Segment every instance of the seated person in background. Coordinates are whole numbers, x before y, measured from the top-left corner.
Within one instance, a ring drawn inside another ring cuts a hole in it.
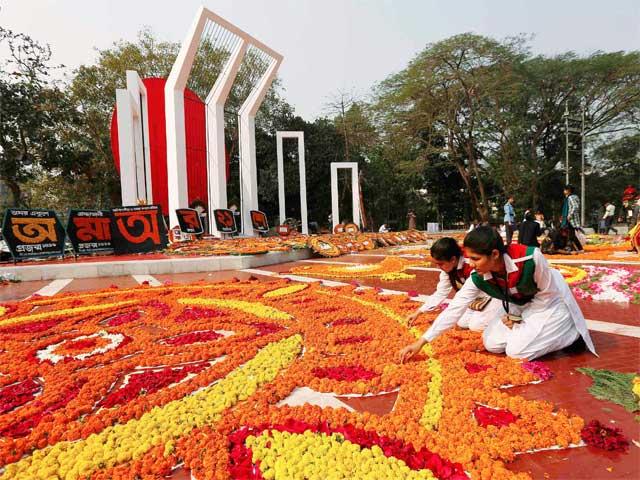
[[[533,216],[529,213],[525,216],[525,220],[521,224],[519,229],[518,242],[520,244],[528,246],[539,247],[540,245],[537,239],[541,234],[540,224],[534,220]]]
[[[473,269],[468,261],[464,256],[461,248],[455,239],[445,236],[434,243],[430,251],[434,264],[441,270],[436,290],[423,305],[407,318],[409,326],[420,313],[434,310],[447,299],[452,291],[458,292],[470,275]],[[458,321],[457,325],[462,328],[467,328],[474,331],[482,331],[488,323],[502,308],[500,302],[496,301],[485,295],[480,295],[469,307]]]
[[[385,233],[389,232],[389,231],[388,227],[386,223],[385,223],[381,225],[379,229],[379,233]]]
[[[471,303],[483,293],[501,301],[504,311],[495,314],[483,332],[482,339],[486,350],[495,353],[505,353],[510,357],[530,360],[569,346],[581,337],[590,351],[595,354],[595,348],[588,331],[585,319],[568,285],[559,271],[551,267],[538,248],[514,244],[505,246],[499,234],[492,227],[479,227],[465,237],[464,246],[471,266],[475,268],[470,277],[447,307],[437,318],[420,339],[400,351],[400,361],[404,362],[420,351],[425,344],[432,341],[457,323]]]

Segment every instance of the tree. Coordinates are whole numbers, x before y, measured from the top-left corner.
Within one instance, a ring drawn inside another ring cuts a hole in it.
[[[28,199],[24,199],[22,186],[26,181],[34,177],[39,168],[52,168],[60,163],[70,152],[69,146],[60,135],[60,128],[67,119],[73,120],[75,113],[66,95],[49,80],[52,67],[49,63],[51,56],[50,47],[38,43],[27,35],[15,33],[0,27],[0,47],[9,50],[9,58],[0,71],[0,180],[6,183],[12,193],[14,205],[21,206],[28,203]]]
[[[512,89],[502,91],[495,104],[493,114],[489,116],[486,134],[489,150],[487,156],[494,178],[498,179],[506,193],[516,193],[528,207],[542,204],[542,199],[554,194],[558,197],[558,187],[562,180],[557,165],[564,165],[565,145],[565,130],[564,111],[568,107],[572,116],[579,117],[583,108],[586,116],[586,137],[638,130],[637,116],[640,105],[640,54],[636,52],[595,53],[582,59],[570,52],[549,58],[538,56],[524,60],[514,66],[515,81]],[[555,193],[549,187],[556,188]]]
[[[472,206],[473,216],[483,221],[488,221],[488,196],[485,186],[486,168],[485,170],[482,130],[489,110],[494,103],[497,92],[511,88],[512,66],[523,54],[521,38],[501,42],[469,33],[455,36],[443,41],[428,45],[404,70],[381,83],[377,90],[377,109],[382,126],[387,130],[391,141],[397,140],[398,136],[405,137],[405,142],[419,146],[420,154],[408,167],[418,171],[422,169],[433,153],[442,154],[458,171],[463,181]],[[442,144],[433,139],[445,139]]]

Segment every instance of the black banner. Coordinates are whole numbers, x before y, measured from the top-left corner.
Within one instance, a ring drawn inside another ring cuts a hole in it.
[[[64,256],[65,231],[55,212],[51,210],[7,209],[5,215],[2,228],[4,238],[15,260],[51,256]]]
[[[178,218],[180,229],[183,233],[196,234],[202,234],[204,230],[200,216],[197,210],[188,208],[182,209],[176,209],[176,214]]]
[[[269,231],[269,227],[267,218],[265,213],[261,211],[255,210],[251,210],[250,213],[253,229],[261,233],[265,233]]]
[[[114,208],[110,211],[112,244],[116,254],[142,253],[160,250],[166,247],[168,243],[167,229],[159,205],[145,205],[141,206],[126,206]]]
[[[233,211],[226,209],[215,209],[214,212],[214,219],[216,227],[219,232],[229,234],[236,233],[237,230]]]
[[[109,211],[85,210],[74,210],[70,210],[67,226],[67,234],[75,252],[79,255],[104,252],[111,253],[113,249],[110,226],[111,220]]]

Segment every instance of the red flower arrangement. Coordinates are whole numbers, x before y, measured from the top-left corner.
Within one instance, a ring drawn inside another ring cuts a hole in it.
[[[41,332],[53,327],[58,324],[58,320],[46,320],[24,324],[11,325],[0,330],[0,334],[30,333],[36,333]]]
[[[141,314],[137,311],[132,312],[124,313],[111,318],[107,321],[107,325],[112,327],[121,325],[135,321],[139,320],[141,318]]]
[[[123,387],[110,393],[101,400],[97,405],[99,407],[109,408],[119,405],[124,405],[138,396],[144,394],[151,394],[169,385],[179,382],[191,373],[199,373],[210,364],[206,362],[199,362],[199,363],[178,368],[165,368],[159,371],[148,371],[141,373],[132,373],[127,384]]]
[[[161,314],[166,316],[167,315],[171,312],[171,308],[166,303],[158,301],[159,300],[152,299],[141,305],[146,306],[159,309],[159,310]]]
[[[63,408],[78,395],[82,387],[87,381],[82,379],[78,384],[74,384],[63,391],[59,399],[47,405],[43,402],[39,401],[34,402],[33,408],[45,407],[41,411],[30,416],[16,423],[11,424],[0,431],[0,436],[4,436],[14,438],[19,438],[28,435],[34,427],[38,425],[45,416],[50,415],[58,410]]]
[[[493,367],[489,365],[478,364],[474,363],[466,363],[465,365],[465,369],[471,374],[473,374],[485,371]]]
[[[35,398],[36,393],[41,389],[41,385],[33,379],[28,379],[6,387],[5,387],[0,390],[0,414],[6,413],[16,408],[25,404]]]
[[[597,420],[593,420],[581,430],[581,438],[586,444],[598,448],[609,451],[626,452],[629,447],[629,440],[624,436],[619,428],[615,427],[608,427],[602,424]]]
[[[480,405],[476,405],[473,411],[473,413],[479,425],[485,428],[490,425],[501,427],[506,426],[516,421],[519,418],[508,410],[496,409],[491,408]]]
[[[215,318],[225,316],[224,312],[216,309],[212,309],[197,307],[186,307],[182,312],[175,320],[178,323],[182,323],[194,320],[200,320],[206,318]]]
[[[253,322],[248,324],[256,329],[256,335],[259,336],[267,335],[279,332],[284,328],[279,325],[266,322]]]
[[[64,347],[65,352],[76,352],[85,350],[89,350],[95,348],[98,342],[98,340],[94,337],[90,337],[92,338],[77,339],[69,341]]]

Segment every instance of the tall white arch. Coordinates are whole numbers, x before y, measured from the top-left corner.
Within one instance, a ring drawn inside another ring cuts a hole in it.
[[[294,138],[298,140],[299,179],[301,218],[302,233],[308,235],[307,201],[306,192],[305,146],[304,148],[304,132],[298,131],[276,131],[277,151],[277,163],[278,181],[279,203],[279,215],[281,224],[285,221],[286,217],[284,181],[283,138]]]
[[[242,63],[250,48],[258,49],[270,61],[267,69],[247,97],[239,112],[241,163],[241,188],[244,231],[249,235],[254,235],[248,210],[258,208],[257,189],[257,177],[255,151],[255,116],[275,76],[283,57],[267,46],[239,28],[204,7],[200,7],[179,52],[165,85],[165,103],[167,142],[167,173],[170,219],[171,225],[177,224],[176,209],[186,207],[188,202],[184,108],[184,92],[204,31],[211,25],[222,30],[226,35],[239,40],[235,45],[206,99],[208,169],[209,217],[212,218],[214,209],[227,207],[226,188],[226,168],[224,134],[224,106]]]
[[[352,221],[359,226],[361,226],[360,207],[360,194],[359,189],[358,166],[357,162],[332,162],[330,167],[331,169],[331,189],[332,211],[332,218],[333,228],[340,223],[339,215],[338,176],[338,169],[350,169],[352,174]]]
[[[140,199],[149,204],[153,202],[151,168],[150,160],[148,112],[148,101],[146,88],[136,71],[126,70],[126,89],[116,89],[118,145],[120,171],[122,205],[136,205]]]

